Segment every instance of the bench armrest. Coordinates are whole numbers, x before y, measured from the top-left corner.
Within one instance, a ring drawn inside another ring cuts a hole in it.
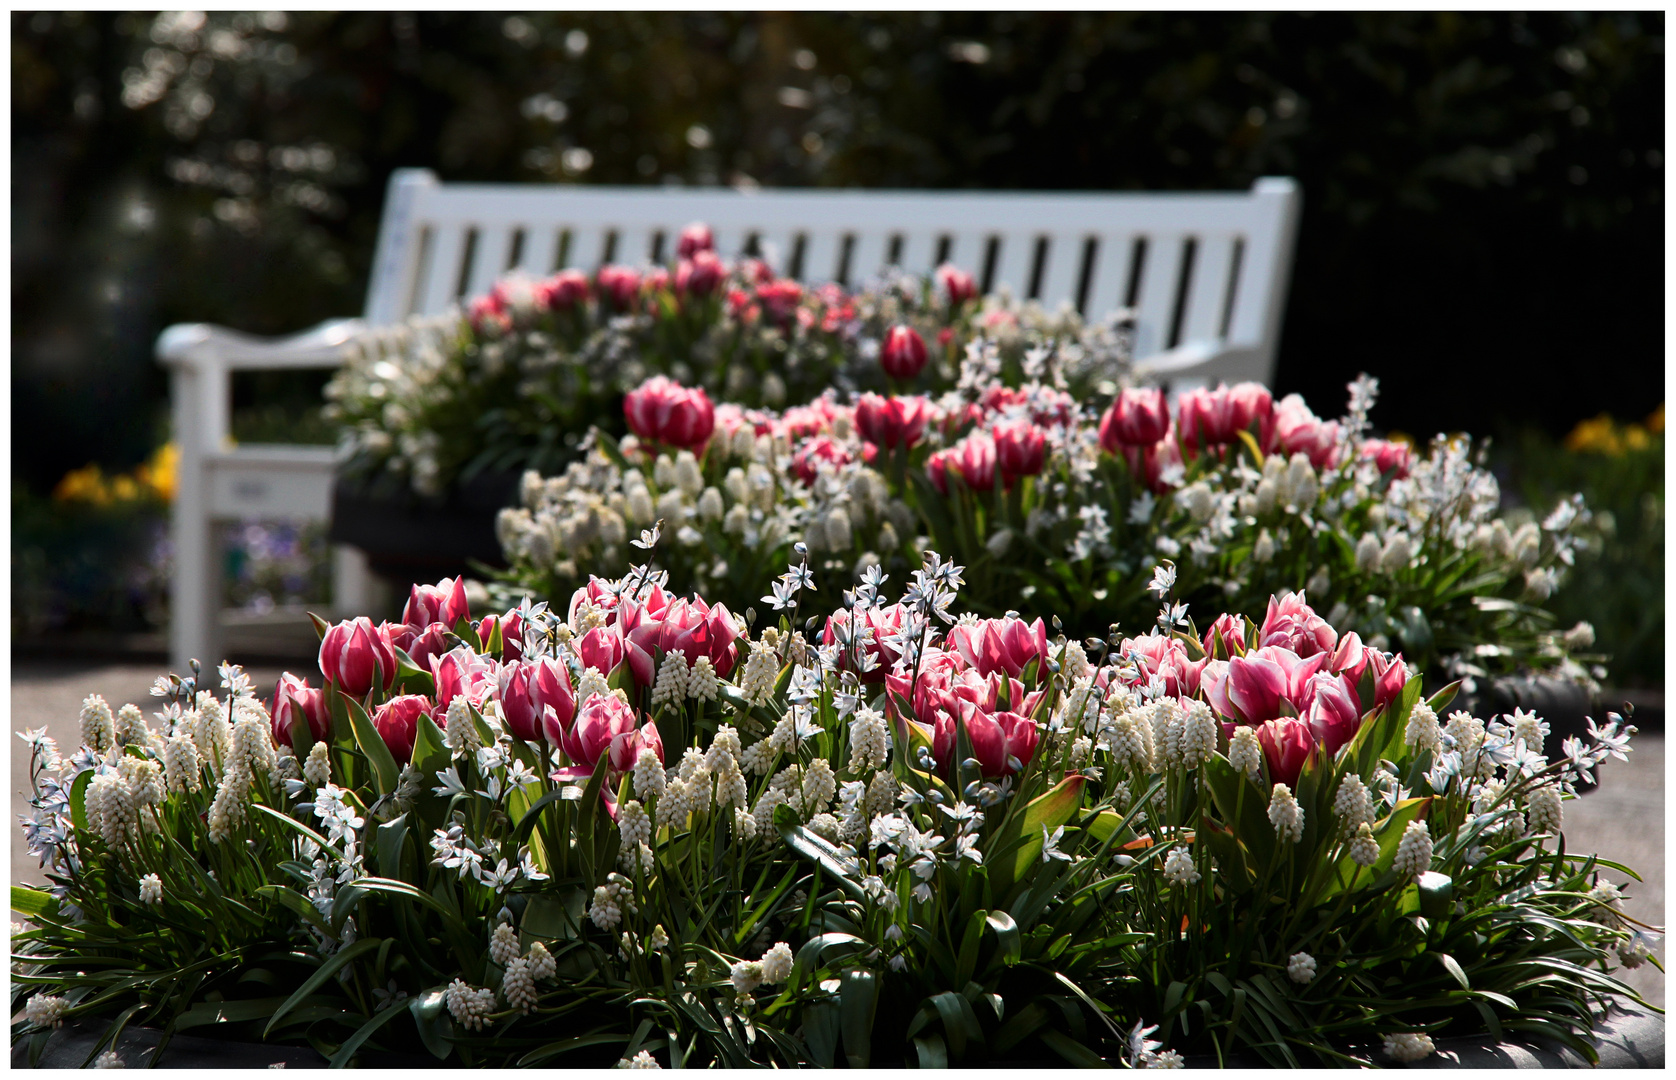
[[[293,335],[272,338],[257,336],[206,323],[178,324],[167,328],[157,340],[156,357],[166,366],[200,368],[213,365],[228,370],[257,370],[330,367],[343,363],[347,358],[347,348],[368,326],[362,319],[335,319]]]

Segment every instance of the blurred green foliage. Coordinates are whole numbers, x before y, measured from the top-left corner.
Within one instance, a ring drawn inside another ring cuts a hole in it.
[[[1608,655],[1606,684],[1616,688],[1663,687],[1665,662],[1664,573],[1665,515],[1663,405],[1647,424],[1616,425],[1606,416],[1579,424],[1564,441],[1527,428],[1506,441],[1499,465],[1512,479],[1510,495],[1542,514],[1571,492],[1581,492],[1601,531],[1599,551],[1579,555],[1577,565],[1547,603],[1561,628],[1581,620],[1591,622],[1596,636],[1595,650]]]

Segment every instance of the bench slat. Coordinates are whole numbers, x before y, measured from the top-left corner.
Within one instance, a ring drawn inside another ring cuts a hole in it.
[[[1236,238],[1228,235],[1205,235],[1198,240],[1183,323],[1182,342],[1209,342],[1220,338],[1223,313]]]
[[[1137,317],[1135,351],[1136,357],[1145,357],[1169,348],[1170,320],[1174,310],[1185,238],[1179,234],[1154,234],[1149,236],[1141,272],[1140,291],[1136,301]]]

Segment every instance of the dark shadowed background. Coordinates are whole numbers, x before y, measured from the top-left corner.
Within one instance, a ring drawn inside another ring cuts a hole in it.
[[[1663,398],[1663,14],[778,14],[22,13],[13,15],[13,498],[44,497],[67,471],[95,461],[111,471],[131,468],[167,438],[166,381],[150,350],[169,322],[206,320],[270,334],[360,312],[387,176],[396,166],[431,166],[445,179],[562,183],[1178,190],[1243,188],[1261,174],[1298,177],[1305,204],[1275,389],[1301,392],[1323,416],[1342,409],[1344,382],[1363,370],[1383,378],[1378,424],[1418,436],[1457,429],[1512,441],[1533,429],[1557,436],[1602,411],[1639,421]],[[302,413],[320,382],[268,376],[239,386],[237,434],[331,439]]]

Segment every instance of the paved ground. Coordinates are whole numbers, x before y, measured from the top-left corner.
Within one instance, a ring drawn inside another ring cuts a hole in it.
[[[1592,851],[1640,871],[1644,880],[1639,884],[1616,872],[1608,875],[1626,886],[1629,914],[1657,926],[1664,925],[1665,838],[1664,779],[1664,738],[1662,732],[1638,735],[1628,764],[1613,760],[1601,770],[1602,785],[1588,796],[1566,803],[1564,827],[1570,851]],[[82,700],[88,693],[101,693],[115,710],[128,701],[154,711],[148,688],[164,666],[128,664],[96,666],[34,660],[14,660],[9,731],[45,725],[64,748],[72,748],[79,742],[78,712]],[[24,812],[28,762],[20,742],[10,740],[12,748],[11,788],[14,814]],[[1621,973],[1654,1004],[1663,1005],[1664,976],[1646,964],[1638,971]],[[12,840],[12,881],[39,881],[39,868],[22,847],[20,834],[8,825]],[[266,697],[282,670],[274,666],[251,666],[249,672]],[[297,660],[291,670],[315,674],[313,660]],[[1662,941],[1658,951],[1662,962],[1666,952]]]

